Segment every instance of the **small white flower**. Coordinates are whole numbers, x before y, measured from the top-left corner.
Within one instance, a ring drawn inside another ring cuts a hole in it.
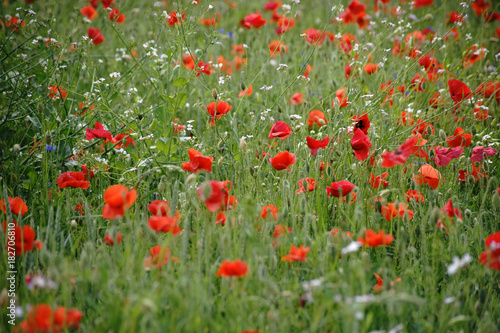
[[[455,255],[452,259],[452,263],[451,264],[447,266],[447,271],[448,275],[453,275],[457,273],[459,269],[464,267],[471,262],[472,262],[472,258],[469,253],[466,253],[461,259]]]
[[[357,241],[354,241],[342,249],[341,250],[342,255],[344,255],[348,253],[357,252],[361,247],[362,245],[363,244]]]

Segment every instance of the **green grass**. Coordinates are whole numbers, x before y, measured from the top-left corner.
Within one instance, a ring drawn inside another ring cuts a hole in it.
[[[0,184],[3,197],[22,197],[30,209],[24,217],[3,214],[0,218],[32,227],[44,248],[16,257],[18,305],[24,308],[24,317],[16,319],[17,326],[28,315],[29,307],[42,303],[81,310],[80,332],[240,332],[246,330],[269,332],[498,332],[500,323],[499,272],[481,265],[476,258],[486,249],[484,238],[500,230],[498,211],[491,202],[499,185],[498,154],[481,163],[490,177],[458,183],[459,169],[472,171],[470,157],[473,146],[499,146],[499,108],[494,97],[482,99],[491,117],[482,122],[474,119],[473,104],[462,102],[458,113],[465,121],[456,123],[447,81],[452,77],[464,82],[474,91],[481,83],[498,80],[498,38],[494,38],[498,22],[486,23],[471,10],[451,1],[435,1],[434,6],[413,10],[408,3],[389,2],[388,8],[400,5],[404,13],[399,17],[373,12],[373,1],[366,5],[373,24],[369,30],[330,21],[341,13],[339,4],[318,0],[291,2],[291,17],[297,12],[296,26],[278,37],[270,12],[263,12],[264,1],[240,2],[234,10],[221,1],[202,1],[196,7],[188,1],[171,1],[169,8],[152,6],[156,2],[117,0],[114,4],[126,17],[124,24],[112,24],[101,5],[93,23],[85,23],[79,11],[87,2],[37,1],[30,7],[20,0],[1,7],[4,15],[19,14],[27,25],[14,32],[4,27],[0,32]],[[396,126],[402,111],[413,109],[414,118],[425,120],[435,128],[424,148],[447,145],[439,131],[451,137],[457,125],[473,135],[471,145],[447,166],[437,168],[443,177],[436,191],[411,179],[425,159],[410,157],[406,164],[387,169],[380,166],[382,151],[393,151],[410,136],[415,126]],[[417,60],[392,55],[393,39],[431,26],[439,40],[422,42],[420,52],[434,56],[446,70],[436,82],[425,82],[425,92],[416,92],[409,86],[416,73],[425,74]],[[232,193],[240,203],[227,212],[226,226],[216,225],[216,213],[210,213],[195,192],[204,180],[232,181]],[[221,56],[232,61],[231,44],[248,44],[246,65],[229,76],[216,69],[208,77],[174,64],[188,53],[205,62]],[[368,133],[377,160],[373,168],[355,158],[346,127],[351,125],[350,116],[367,113],[372,124]],[[132,186],[139,195],[123,219],[109,221],[102,218],[103,192],[114,183]],[[148,227],[148,204],[154,200],[167,200],[181,212],[181,235],[157,234]],[[398,217],[389,222],[375,209],[372,198],[382,196],[388,202],[404,202],[407,189],[417,189],[426,197],[424,203],[408,203],[414,218]],[[359,42],[358,49],[345,53],[327,38],[322,45],[309,46],[299,34],[311,27],[336,34],[353,33]],[[117,150],[109,143],[101,149],[102,139],[85,140],[85,131],[99,121],[114,135],[130,131],[136,145]],[[394,242],[385,247],[364,248],[341,256],[341,250],[369,229],[394,235]],[[59,189],[55,181],[62,172],[79,171],[84,163],[96,172],[89,189]],[[212,172],[190,176],[180,165],[188,160],[189,147],[214,158]],[[325,186],[344,179],[356,185],[357,202],[350,204],[326,195]],[[154,245],[165,245],[179,261],[147,271],[143,263]],[[455,219],[448,233],[436,227],[437,214],[450,198],[463,214],[463,220]],[[220,278],[215,275],[224,259],[246,261],[250,270],[244,278]],[[274,170],[262,154],[264,150],[272,156],[286,149],[298,157],[290,172]],[[210,127],[206,106],[214,100],[214,91],[233,108]],[[465,22],[459,27],[460,40],[443,38],[455,26],[444,24],[450,10],[467,14]],[[462,67],[466,49],[476,43],[488,49],[486,56],[469,68]],[[249,30],[239,27],[239,20],[258,9],[269,22],[261,28]],[[290,124],[293,134],[283,141],[266,138],[276,119]],[[307,262],[281,262],[292,245],[310,247]],[[41,275],[54,281],[58,287],[28,290],[25,275]],[[309,111],[315,109],[325,112],[328,124],[312,132],[306,124]],[[313,157],[306,143],[306,135],[319,139],[328,135],[334,142]],[[391,108],[379,86],[391,80],[394,87],[405,84],[408,95],[395,91]],[[470,254],[473,261],[453,275],[446,274],[453,257]],[[179,9],[187,15],[184,24],[169,27],[162,13]],[[369,170],[377,176],[388,170],[389,187],[374,189],[369,185]],[[314,177],[318,186],[314,192],[296,194],[299,178]],[[337,90],[348,86],[349,107],[331,106]],[[97,46],[84,39],[89,27],[99,28],[106,40]],[[271,58],[268,43],[281,39],[288,47],[288,53]],[[125,236],[121,245],[108,247],[102,242],[106,233],[119,231]],[[276,223],[294,229],[273,248],[273,234]],[[270,203],[280,208],[278,220],[260,218],[261,208]],[[46,95],[53,84],[68,92],[64,100],[53,101]],[[199,19],[221,13],[221,21],[214,29],[200,25]],[[360,71],[346,80],[343,67],[354,60]],[[440,90],[444,105],[436,109],[429,107],[429,99]],[[383,63],[375,74],[367,75],[362,69],[367,62]],[[75,116],[80,101],[96,107],[82,116]],[[304,103],[292,106],[288,101],[295,92],[304,93]],[[351,232],[352,237],[331,238],[332,227]],[[0,331],[11,331],[4,302]],[[375,293],[375,272],[385,280],[383,292]],[[7,252],[2,244],[0,270],[7,271]],[[179,124],[190,127],[175,135],[172,123],[177,116]],[[236,98],[243,87],[253,86],[253,95]],[[322,283],[308,292],[303,283],[318,279]],[[300,78],[307,64],[313,66],[308,80]],[[58,41],[47,47],[42,39],[49,36]],[[84,216],[75,210],[76,204],[85,204]],[[7,280],[0,279],[0,289],[7,288]],[[320,161],[331,165],[319,172]],[[245,135],[247,150],[239,145]],[[181,141],[181,137],[193,135],[193,140]],[[34,141],[42,144],[32,150]],[[118,71],[120,78],[109,77]],[[68,50],[76,42],[76,51]]]

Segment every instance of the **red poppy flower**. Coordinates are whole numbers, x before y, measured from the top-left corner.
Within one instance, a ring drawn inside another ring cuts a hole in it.
[[[316,182],[314,178],[310,178],[306,177],[307,178],[303,178],[298,181],[299,189],[294,193],[299,194],[306,192],[314,191],[316,187]]]
[[[460,81],[455,79],[452,79],[448,81],[449,90],[451,98],[454,102],[456,104],[466,99],[468,99],[472,97],[472,93],[470,89],[464,83]]]
[[[36,235],[33,229],[29,225],[25,225],[22,227],[17,225],[17,221],[13,220],[14,227],[13,229],[14,235],[14,239],[15,255],[20,256],[25,253],[31,252],[34,248],[41,249],[44,244],[38,241],[35,241]],[[7,233],[7,221],[2,222],[2,226],[4,233]]]
[[[88,37],[93,41],[91,42],[95,45],[98,45],[104,42],[105,40],[105,39],[99,29],[95,28],[88,28]]]
[[[368,131],[370,127],[370,121],[367,114],[363,113],[362,115],[356,115],[351,117],[355,129],[359,129],[366,135],[368,135]]]
[[[285,53],[288,51],[288,47],[283,41],[275,40],[274,40],[269,43],[269,45],[270,55],[274,57]]]
[[[220,209],[223,199],[223,193],[222,186],[219,182],[211,180],[212,181],[205,181],[198,186],[197,192],[198,196],[205,204],[207,208],[210,212],[214,212]]]
[[[476,163],[472,162],[472,171],[470,174],[468,171],[464,170],[459,170],[459,177],[458,181],[465,182],[467,181],[468,177],[468,176],[472,176],[475,182],[478,182],[480,179],[489,177],[486,171],[482,172],[484,170],[481,164],[476,167]]]
[[[179,259],[175,257],[171,257],[171,253],[169,249],[167,247],[163,247],[159,245],[156,245],[149,250],[151,256],[145,259],[144,262],[146,269],[150,269],[153,266],[160,268],[165,264],[167,264],[169,260],[171,260],[176,263]]]
[[[151,213],[152,215],[157,216],[174,217],[171,213],[171,209],[170,205],[168,201],[160,200],[155,200],[149,204],[147,208]],[[180,223],[181,215],[178,210],[175,210],[175,217],[177,224],[179,221]]]
[[[215,120],[220,118],[224,115],[228,113],[232,108],[229,104],[223,101],[218,101],[220,102],[212,102],[207,106],[207,110],[208,114],[212,117],[210,124],[211,126],[215,126]]]
[[[212,164],[214,157],[210,157],[204,156],[198,151],[190,148],[188,150],[190,162],[182,162],[182,168],[188,172],[198,173],[202,170],[207,171],[205,172],[210,173],[212,169]]]
[[[480,255],[479,262],[489,268],[494,269],[500,271],[500,231],[490,235],[486,239],[485,243],[487,250]]]
[[[283,140],[289,136],[292,132],[290,126],[284,122],[278,120],[272,127],[268,136],[269,139],[278,138],[282,140]]]
[[[424,202],[425,199],[423,195],[417,190],[413,190],[409,189],[405,194],[406,194],[406,202],[410,202],[410,200],[413,200],[418,203],[423,202]]]
[[[393,236],[389,234],[385,235],[383,230],[380,230],[378,233],[370,229],[369,229],[365,231],[365,236],[363,237],[358,238],[358,242],[362,243],[364,247],[365,246],[370,247],[385,246],[390,244],[393,242],[394,238]]]
[[[176,235],[180,233],[181,232],[181,228],[177,225],[177,220],[175,217],[161,216],[154,216],[148,219],[148,223],[149,227],[158,233],[162,232],[163,233],[171,233],[172,235]]]
[[[338,89],[335,94],[336,94],[336,98],[340,108],[342,108],[348,106],[350,103],[347,97],[348,89],[347,87],[343,87],[339,89]],[[335,108],[335,99],[332,103],[332,107]]]
[[[282,6],[282,2],[280,1],[268,1],[264,6],[264,11],[274,11],[281,7]]]
[[[22,217],[23,216],[28,212],[28,208],[25,202],[21,198],[17,197],[11,198],[13,197],[8,197],[9,205],[10,205],[11,213],[17,217],[20,213]],[[3,200],[0,200],[0,211],[1,211],[5,214],[7,214],[6,210],[5,199],[1,199]]]
[[[182,12],[178,13],[176,11],[172,11],[168,16],[167,23],[169,26],[173,26],[177,24],[181,24],[182,20],[186,19],[185,18],[185,13]]]
[[[287,261],[294,262],[298,261],[305,262],[308,260],[306,257],[310,250],[310,248],[308,247],[304,248],[304,245],[300,245],[298,248],[294,245],[292,245],[289,251],[289,254],[281,258],[281,261]]]
[[[90,5],[89,5],[82,7],[80,11],[81,15],[85,16],[86,17],[91,21],[95,19],[98,15],[98,13],[94,7]]]
[[[341,180],[343,181],[335,182],[331,183],[331,187],[326,187],[326,191],[328,195],[329,196],[340,197],[344,197],[348,195],[354,189],[355,185],[346,180]]]
[[[82,165],[81,167],[82,171],[84,174],[84,180],[88,181],[88,180],[93,178],[95,177],[94,170],[91,169],[89,170],[86,165]]]
[[[59,307],[54,310],[48,305],[43,303],[32,307],[31,308],[25,320],[19,323],[19,328],[21,333],[30,332],[60,332],[73,329],[79,329],[79,323],[82,318],[82,313],[76,309],[67,309],[63,307]]]
[[[476,16],[480,16],[484,13],[490,8],[491,4],[488,2],[484,0],[474,0],[476,1],[472,1],[471,6],[474,11],[476,15]]]
[[[292,229],[282,225],[278,224],[279,225],[275,225],[275,229],[273,233],[273,238],[277,238],[282,235],[284,235],[288,232],[292,232]]]
[[[490,147],[485,148],[484,146],[473,147],[473,151],[470,159],[471,159],[472,162],[481,162],[487,156],[494,156],[497,152],[494,148]]]
[[[288,171],[290,171],[289,167],[294,164],[295,164],[296,160],[296,156],[295,155],[288,152],[289,151],[285,151],[277,154],[272,158],[268,159],[274,169],[279,171],[285,169]]]
[[[275,206],[271,204],[262,207],[260,217],[264,219],[266,218],[268,213],[272,214],[274,220],[276,221],[278,218],[278,207]]]
[[[306,38],[306,42],[310,45],[321,45],[324,41],[326,37],[326,31],[310,28],[308,29],[303,31],[303,36],[304,34]]]
[[[360,128],[356,128],[353,136],[351,140],[351,146],[354,150],[355,157],[360,161],[363,161],[367,159],[369,154],[369,148],[373,146],[372,145],[370,141],[366,135]]]
[[[313,110],[309,112],[309,116],[307,122],[310,128],[312,128],[314,124],[315,124],[320,127],[327,124],[327,120],[324,113],[322,111],[318,110]]]
[[[437,166],[446,166],[450,163],[452,159],[456,159],[460,157],[464,150],[462,147],[450,148],[446,148],[438,146],[434,148],[435,153],[434,162],[435,162]]]
[[[129,190],[126,186],[117,184],[112,186],[108,187],[104,193],[104,197],[105,205],[102,211],[104,220],[105,219],[123,218],[125,212],[129,207],[133,205],[137,197],[137,189]]]
[[[114,10],[113,8],[109,14],[109,17],[111,21],[114,21],[120,24],[124,22],[125,18],[125,16],[124,14],[120,14],[119,10],[115,8]]]
[[[465,133],[463,129],[459,127],[458,126],[455,130],[454,135],[447,137],[447,144],[451,147],[460,147],[458,146],[464,147],[468,147],[471,143],[472,134]]]
[[[195,62],[196,60],[194,55],[186,54],[184,54],[183,57],[182,62],[185,67],[191,70],[193,70],[195,67]]]
[[[364,66],[364,70],[367,74],[371,74],[376,73],[378,68],[378,64],[369,63]]]
[[[215,17],[212,17],[207,19],[203,18],[200,19],[200,23],[207,27],[212,27],[216,26],[217,22]]]
[[[306,65],[303,75],[303,76],[306,80],[308,78],[310,73],[312,70],[312,66],[308,64],[309,65]]]
[[[373,291],[377,293],[380,293],[383,289],[384,284],[383,280],[378,274],[374,273],[373,273],[376,279],[377,279],[377,283],[373,286]]]
[[[202,73],[206,75],[211,75],[212,71],[212,69],[210,63],[204,63],[203,61],[199,61],[196,70],[197,72],[196,77],[199,77]]]
[[[290,99],[290,103],[293,105],[298,105],[302,103],[303,101],[303,94],[301,93],[294,93]]]
[[[48,97],[52,99],[53,101],[57,100],[62,97],[62,99],[65,99],[67,95],[67,92],[63,90],[60,86],[55,85],[47,87],[49,88],[49,90]]]
[[[96,122],[95,125],[94,129],[88,128],[86,129],[86,133],[85,135],[86,139],[90,141],[91,140],[95,138],[104,138],[110,141],[111,142],[113,142],[113,138],[110,132],[104,129],[103,125],[100,123]]]
[[[427,183],[432,189],[436,189],[439,185],[440,180],[441,178],[441,174],[434,168],[430,165],[428,164],[424,164],[423,166],[419,168],[418,173],[417,175],[413,177],[414,181],[419,185],[424,185],[422,184]]]
[[[253,14],[249,14],[245,16],[243,20],[240,21],[240,25],[246,28],[247,29],[251,29],[252,27],[256,29],[260,28],[262,26],[267,23],[267,20],[263,19],[260,13],[253,13]]]
[[[250,86],[248,88],[241,91],[238,95],[238,97],[249,96],[251,96],[253,92],[253,88],[254,87]]]
[[[216,220],[215,224],[222,224],[220,225],[225,226],[227,217],[225,213],[223,212],[219,212],[216,216]]]
[[[329,138],[328,136],[325,138],[321,140],[316,140],[308,136],[306,137],[307,145],[311,150],[311,156],[315,156],[320,148],[325,149],[329,142]]]
[[[404,164],[412,152],[414,148],[418,141],[418,137],[411,137],[405,141],[402,145],[393,152],[386,152],[381,155],[383,159],[382,166],[389,168],[400,164]]]
[[[380,187],[382,185],[385,189],[389,184],[389,182],[384,180],[385,179],[388,177],[388,172],[384,172],[384,173],[378,176],[376,176],[372,173],[370,171],[370,176],[369,183],[372,188],[376,189]]]
[[[121,232],[117,232],[114,238],[109,233],[104,237],[103,241],[106,245],[110,246],[121,243],[123,239],[123,235]]]
[[[128,135],[124,134],[118,134],[114,136],[112,142],[117,143],[119,143],[113,147],[116,149],[121,149],[124,143],[119,141],[125,140],[125,145],[123,146],[127,147],[131,144],[134,148],[135,147],[135,143],[133,139],[133,138]]]
[[[91,183],[85,180],[86,176],[83,172],[75,172],[69,171],[60,175],[57,179],[57,184],[59,188],[63,188],[70,187],[75,188],[88,189]]]
[[[276,34],[279,35],[285,33],[295,26],[295,19],[286,17],[282,16],[284,17],[280,17],[276,22],[277,26],[278,26],[275,30]]]
[[[115,0],[101,0],[102,6],[106,9],[110,7],[111,5]],[[93,0],[89,0],[90,2],[95,1]]]
[[[459,208],[453,206],[453,203],[451,199],[450,199],[443,207],[440,212],[440,217],[436,223],[439,228],[444,228],[448,231],[448,227],[453,221],[456,218],[461,220],[462,218],[462,214]]]
[[[415,213],[411,210],[407,209],[407,205],[402,203],[399,203],[397,207],[395,203],[387,203],[387,205],[383,205],[381,208],[381,213],[387,221],[391,221],[393,218],[398,217],[403,217],[405,213],[409,216],[408,217],[410,221]]]
[[[220,266],[216,274],[217,277],[243,277],[247,275],[248,271],[248,266],[244,261],[238,260],[231,261],[227,260],[224,260],[222,264]]]
[[[26,24],[25,22],[18,17],[17,16],[13,16],[8,20],[5,21],[5,26],[9,28],[14,32],[16,32],[20,30],[20,27],[24,27]]]

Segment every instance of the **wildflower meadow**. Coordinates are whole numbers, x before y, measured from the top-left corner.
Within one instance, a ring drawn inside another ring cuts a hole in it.
[[[493,0],[284,0],[280,1],[204,0],[3,0],[0,6],[0,281],[0,332],[235,332],[350,332],[383,333],[416,332],[500,332],[500,314],[500,2]]]

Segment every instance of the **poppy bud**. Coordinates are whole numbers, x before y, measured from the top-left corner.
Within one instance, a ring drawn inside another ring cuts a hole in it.
[[[469,184],[473,184],[475,180],[473,176],[471,175],[469,175],[467,179],[467,181]]]
[[[240,149],[244,152],[247,152],[247,144],[244,138],[242,137],[240,140],[239,145]]]
[[[429,220],[430,224],[435,225],[439,218],[440,214],[440,209],[436,207],[434,207],[431,213],[430,218]]]
[[[305,196],[301,196],[300,202],[299,203],[299,207],[302,212],[305,212],[307,208],[307,204],[306,201]]]
[[[434,18],[432,14],[429,13],[425,15],[422,19],[422,21],[432,21]]]
[[[158,185],[158,190],[161,194],[162,193],[165,191],[165,183],[162,181],[160,181]]]
[[[381,192],[380,190],[379,196],[383,198],[387,197],[390,193],[390,190],[382,190]]]
[[[355,164],[357,163],[353,163],[351,166],[351,170],[354,171],[355,171],[357,165]]]
[[[464,214],[467,219],[471,217],[472,215],[471,211],[468,209],[467,208],[464,212]]]
[[[430,159],[434,159],[435,155],[435,154],[434,150],[430,150],[429,153],[429,157]]]
[[[217,100],[218,95],[217,92],[216,88],[213,88],[212,93],[212,97],[213,95],[214,100]]]
[[[38,113],[42,113],[44,109],[43,105],[42,104],[38,104],[37,107],[37,109]]]
[[[126,181],[126,179],[122,177],[119,179],[119,183],[122,184],[120,183],[125,183]]]
[[[218,161],[218,165],[221,165],[224,159],[224,157],[221,157]]]
[[[499,196],[496,192],[492,197],[492,206],[493,208],[498,210],[499,208],[500,210],[500,194]]]
[[[186,185],[193,183],[196,179],[197,178],[196,174],[191,173],[186,179]]]
[[[296,125],[294,129],[296,132],[300,130],[301,129],[301,125],[299,124],[297,125]]]
[[[155,118],[149,127],[150,130],[155,130],[156,127],[158,122],[157,121]]]
[[[318,119],[319,124],[321,125],[325,125],[326,124],[324,120],[325,119],[320,119],[322,118]]]
[[[8,297],[8,293],[6,288],[3,288],[0,295],[0,306],[5,307],[6,307],[9,299]]]
[[[484,169],[487,173],[489,170],[489,163],[484,163],[483,166]]]
[[[447,138],[446,132],[442,129],[440,129],[439,132],[439,136],[441,140],[446,141],[446,136]]]
[[[70,226],[74,228],[77,227],[78,224],[77,224],[76,220],[72,219],[74,220],[71,220],[70,224],[72,225]]]
[[[328,166],[326,169],[327,176],[333,180],[331,181],[334,181],[333,172],[331,166]]]
[[[13,147],[14,152],[19,152],[21,147],[20,146],[19,144],[15,144]]]
[[[154,302],[150,299],[147,298],[143,300],[142,305],[142,310],[147,313],[152,313],[156,312],[157,308],[155,302]]]
[[[245,84],[243,83],[241,83],[240,88],[241,86],[241,90],[245,90],[246,88]]]
[[[429,135],[429,136],[433,134],[432,132],[433,132],[432,128],[433,127],[429,126],[427,128],[427,135]]]

